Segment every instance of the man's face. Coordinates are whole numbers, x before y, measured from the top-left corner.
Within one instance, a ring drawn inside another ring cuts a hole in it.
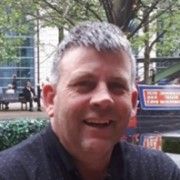
[[[28,81],[27,83],[27,87],[31,87],[31,82]]]
[[[137,93],[132,87],[131,80],[131,66],[129,58],[124,52],[114,53],[110,52],[110,53],[99,52],[92,48],[79,47],[71,49],[65,53],[61,63],[61,74],[60,79],[54,92],[53,100],[51,102],[50,108],[46,108],[50,113],[52,117],[51,122],[53,129],[64,146],[73,154],[82,154],[86,152],[97,152],[101,153],[111,151],[115,143],[119,141],[127,125],[129,120],[135,113]]]

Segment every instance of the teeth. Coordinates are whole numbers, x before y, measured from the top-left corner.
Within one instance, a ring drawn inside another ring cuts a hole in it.
[[[101,128],[109,126],[112,122],[112,120],[103,121],[99,121],[93,120],[87,119],[89,120],[85,120],[83,121],[86,125],[94,127]]]
[[[111,121],[110,120],[106,121],[98,121],[90,120],[86,120],[87,123],[102,124],[109,124]]]

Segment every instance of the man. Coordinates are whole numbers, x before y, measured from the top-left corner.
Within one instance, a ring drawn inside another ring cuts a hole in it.
[[[14,94],[15,93],[15,89],[14,91],[12,84],[8,84],[6,92],[6,94]]]
[[[42,90],[45,109],[50,118],[50,126],[41,133],[13,148],[1,153],[0,158],[0,175],[1,179],[8,179],[19,180],[23,179],[70,180],[134,180],[178,180],[180,177],[180,171],[173,161],[161,152],[150,150],[123,142],[119,142],[127,126],[129,119],[134,117],[136,112],[137,91],[135,87],[135,60],[132,54],[128,41],[122,33],[116,26],[103,22],[90,22],[81,24],[73,29],[69,33],[60,44],[57,55],[53,65],[51,79],[51,84],[45,85]]]
[[[16,74],[13,74],[12,79],[12,85],[14,90],[16,91],[17,89],[17,78]]]
[[[12,84],[8,84],[7,88],[5,92],[6,94],[10,94],[11,95],[15,93],[15,89],[14,91]],[[9,108],[9,102],[4,102],[5,106],[5,110],[8,110]]]
[[[23,93],[22,94],[27,102],[29,102],[29,111],[33,111],[33,99],[35,95],[35,92],[33,87],[32,86],[30,81],[28,81],[27,80],[26,85],[23,90]]]

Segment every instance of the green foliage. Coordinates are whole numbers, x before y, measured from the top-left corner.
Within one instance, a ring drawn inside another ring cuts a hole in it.
[[[17,144],[28,137],[38,132],[42,129],[47,126],[48,122],[47,120],[39,119],[15,119],[17,120],[12,120],[0,121],[0,150],[2,150],[10,147],[16,144]]]
[[[165,30],[165,32],[162,37],[161,37],[157,43],[157,47],[156,45],[157,51],[159,56],[172,56],[177,52],[178,52],[180,45],[179,36],[180,38],[180,14],[179,10],[175,10],[170,14],[163,14],[159,19],[159,23],[161,27],[159,27],[159,33]]]
[[[41,20],[42,21],[44,26],[54,26],[60,28],[68,29],[70,28],[79,22],[84,21],[96,20],[100,20],[101,21],[105,19],[105,14],[103,8],[99,2],[98,0],[66,0],[68,1],[56,0],[52,2],[54,3],[48,3],[47,0],[40,0],[42,1],[37,1],[37,3],[39,7],[40,16]]]
[[[40,22],[40,28],[47,26],[52,27],[56,27],[60,29],[68,29],[77,23],[77,22],[91,20],[101,20],[105,19],[105,14],[103,8],[98,0],[65,0],[67,1],[61,0],[53,0],[55,1],[43,0],[1,0],[0,9],[0,61],[12,61],[18,57],[17,52],[17,48],[23,43],[23,39],[18,39],[18,35],[29,34],[36,34],[34,26],[38,19]],[[11,34],[15,35],[17,38],[11,38]],[[9,40],[7,37],[10,36]]]
[[[4,37],[0,37],[0,59],[1,59],[5,60],[2,62],[5,62],[7,64],[10,62],[17,62],[15,61],[17,58],[17,46],[21,44],[22,42],[22,40],[18,38],[13,38],[2,36]]]
[[[52,1],[44,0],[18,0],[18,2],[15,0],[8,0],[16,5],[13,9],[16,9],[16,11],[21,10],[21,14],[27,15],[28,16],[28,20],[31,21],[39,19],[41,22],[41,27],[45,26],[58,27],[68,28],[73,25],[77,23],[77,22],[89,20],[101,20],[106,17],[103,8],[100,3],[99,0],[65,0],[67,1],[61,0],[56,0]]]
[[[145,44],[144,43],[145,41],[149,41],[150,50],[150,54],[152,50],[153,49],[156,51],[158,56],[172,56],[177,52],[178,52],[180,46],[179,42],[180,30],[180,14],[179,10],[180,6],[180,1],[174,0],[167,0],[166,2],[162,0],[157,1],[157,0],[150,1],[148,0],[144,0],[142,1],[141,1],[143,5],[139,8],[138,15],[137,13],[138,24],[143,24],[139,27],[139,31],[140,30],[138,34],[131,37],[131,41],[132,41],[134,49],[139,49],[140,52],[143,49]],[[144,31],[144,27],[148,24],[148,31]],[[152,5],[152,4],[156,4],[157,5],[150,11]],[[143,19],[147,14],[149,14],[147,19]]]
[[[21,9],[18,8],[18,2],[14,0],[1,0],[0,9],[0,61],[12,61],[18,57],[17,51],[19,45],[21,45],[23,41],[17,36],[20,34],[27,34],[27,33],[30,28],[29,26],[30,26],[27,22],[26,16]],[[13,34],[13,39],[12,37]]]
[[[100,21],[107,20],[105,11],[101,0],[52,0],[54,1],[46,0],[1,0],[0,11],[0,61],[15,56],[16,47],[19,46],[19,42],[14,39],[13,42],[6,42],[6,38],[3,38],[4,32],[14,32],[22,34],[29,32],[34,33],[33,24],[36,20],[40,20],[40,28],[45,26],[56,27],[60,30],[67,29],[67,30],[76,24],[81,21],[94,20],[98,20]],[[149,41],[149,52],[145,52],[150,54],[152,50],[157,50],[159,56],[169,56],[179,51],[179,32],[180,23],[179,9],[180,5],[178,0],[144,0],[140,1],[135,1],[134,8],[136,9],[132,20],[133,28],[127,34],[133,44],[134,49],[142,53],[146,44],[145,42]],[[106,4],[109,9],[107,12],[111,12],[114,5],[119,5],[124,4],[122,0],[111,1],[106,2]],[[149,23],[149,28],[148,32],[144,32],[144,27]],[[122,6],[113,8],[119,11],[116,12],[122,11]],[[163,22],[163,26],[159,27],[158,22]],[[158,37],[156,36],[161,33],[164,35]],[[29,23],[33,26],[29,29]],[[114,11],[111,15],[115,15]],[[58,38],[61,39],[62,35]],[[116,19],[115,22],[119,20]]]
[[[151,67],[150,65],[151,63],[150,58],[153,56],[163,57],[178,56],[179,54],[179,50],[180,44],[179,40],[180,32],[180,15],[179,11],[180,5],[180,0],[143,0],[141,1],[136,1],[139,2],[139,6],[137,2],[137,13],[135,19],[134,17],[134,22],[132,30],[128,36],[132,43],[136,54],[138,56],[144,57],[144,81],[147,85],[151,83],[151,77],[149,72]]]
[[[180,138],[178,137],[163,137],[162,140],[162,150],[165,152],[171,153],[180,154]]]

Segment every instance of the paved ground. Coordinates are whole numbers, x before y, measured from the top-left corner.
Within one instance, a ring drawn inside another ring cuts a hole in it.
[[[34,108],[33,112],[28,111],[24,110],[21,110],[21,106],[20,103],[12,103],[10,104],[9,105],[9,110],[5,111],[6,110],[0,110],[0,120],[14,119],[19,118],[48,118],[47,114],[42,110],[41,112],[37,111],[36,105],[34,103]]]

